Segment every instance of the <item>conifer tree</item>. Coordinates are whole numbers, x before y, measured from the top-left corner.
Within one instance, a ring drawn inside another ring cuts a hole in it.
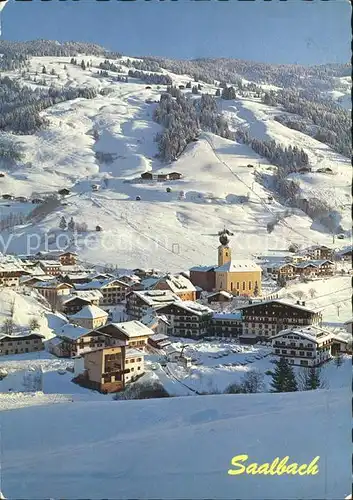
[[[293,369],[284,357],[280,357],[280,359],[275,362],[276,367],[274,372],[272,375],[272,380],[271,385],[273,389],[272,392],[290,392],[297,391],[297,386],[295,377]]]
[[[306,370],[305,390],[314,390],[320,388],[321,384],[320,375],[320,370],[315,367],[311,367],[307,369]]]
[[[59,224],[59,228],[63,230],[65,230],[67,228],[67,224],[66,220],[64,216],[62,216]]]
[[[73,232],[75,229],[75,223],[72,217],[71,218],[68,224],[68,230]]]

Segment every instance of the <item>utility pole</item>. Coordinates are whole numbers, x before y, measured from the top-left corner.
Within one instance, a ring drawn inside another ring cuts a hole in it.
[[[340,311],[341,305],[336,305],[336,306],[338,317],[340,316]]]

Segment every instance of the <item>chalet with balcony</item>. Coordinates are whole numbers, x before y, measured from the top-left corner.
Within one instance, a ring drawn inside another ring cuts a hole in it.
[[[127,348],[124,346],[116,346],[112,347],[104,347],[89,351],[83,354],[83,370],[73,381],[85,387],[97,390],[103,393],[109,393],[118,392],[124,389],[127,384],[144,373],[144,353],[136,349]]]
[[[23,267],[20,260],[11,257],[7,257],[3,258],[0,257],[0,287],[9,287],[13,288],[19,286],[20,282],[20,277],[30,274]]]
[[[207,336],[210,332],[212,328],[212,322],[213,310],[208,307],[195,302],[187,301],[178,301],[165,306],[158,309],[158,314],[163,314],[167,319],[169,323],[168,332],[169,335],[191,338],[201,338]]]
[[[125,342],[128,347],[137,348],[144,351],[147,345],[149,337],[155,333],[148,327],[139,321],[133,320],[125,322],[117,323],[110,323],[106,325],[96,329],[96,333],[102,333],[107,336],[117,341],[121,341]]]
[[[241,336],[242,332],[242,316],[241,312],[234,312],[232,313],[213,313],[212,320],[212,331],[211,329],[212,336],[223,338],[233,338],[237,339]]]
[[[62,266],[72,265],[76,265],[77,263],[77,253],[67,251],[69,252],[65,252],[60,255],[59,256],[59,262],[60,262]]]
[[[150,309],[157,310],[162,307],[177,301],[181,302],[180,297],[169,290],[149,290],[145,291],[133,291],[127,294],[126,299],[126,312],[131,318],[140,320]]]
[[[60,310],[66,315],[70,316],[75,314],[85,307],[91,305],[92,305],[90,301],[91,300],[86,299],[76,296],[70,296],[66,299],[65,295],[62,301],[60,301]]]
[[[61,272],[61,264],[59,261],[51,260],[40,260],[39,263],[45,274],[53,276],[58,276]]]
[[[0,334],[0,356],[5,355],[21,354],[26,353],[40,351],[44,350],[44,346],[43,342],[44,336],[36,333],[29,333],[25,334],[19,335],[14,335]]]
[[[271,338],[273,353],[274,355],[286,357],[290,364],[307,367],[320,365],[330,359],[337,352],[345,352],[345,347],[348,342],[344,339],[323,329],[313,325],[301,328],[295,327],[283,330],[278,333]]]
[[[75,289],[79,291],[88,290],[99,290],[102,295],[101,305],[106,306],[119,304],[125,300],[126,296],[130,291],[130,287],[128,283],[115,279],[108,278],[101,280],[95,279],[87,283],[75,284]]]
[[[332,260],[334,255],[334,250],[324,245],[315,245],[310,247],[309,247],[301,251],[300,254],[305,256],[307,259],[312,260]]]
[[[52,306],[56,306],[62,299],[62,296],[66,296],[70,294],[73,288],[73,286],[66,283],[60,283],[55,279],[48,281],[44,281],[40,280],[36,283],[32,285],[32,288],[36,290],[44,297],[45,297]]]
[[[269,267],[267,267],[267,272],[273,276],[277,279],[283,279],[288,280],[292,279],[296,277],[296,267],[294,264],[290,263],[283,262],[281,263],[276,263]]]
[[[322,320],[322,316],[319,311],[305,307],[305,302],[294,304],[278,299],[279,300],[255,301],[245,306],[239,308],[242,314],[242,332],[239,338],[242,342],[253,343],[259,340],[263,340],[267,341],[272,337],[281,331],[293,327],[301,327],[313,325],[319,325]]]

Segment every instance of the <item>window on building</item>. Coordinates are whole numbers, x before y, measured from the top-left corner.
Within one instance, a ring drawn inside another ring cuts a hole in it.
[[[246,287],[246,283],[244,282],[243,282],[242,288],[244,291]]]
[[[233,282],[230,283],[231,287],[231,292],[233,289]]]
[[[251,290],[251,289],[252,284],[250,280],[249,282],[249,290]]]

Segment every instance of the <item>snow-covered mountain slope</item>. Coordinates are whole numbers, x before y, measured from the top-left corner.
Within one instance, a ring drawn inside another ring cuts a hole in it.
[[[28,329],[31,320],[37,320],[39,326],[38,331],[48,339],[54,336],[54,332],[64,324],[67,323],[65,319],[59,315],[53,314],[49,305],[43,297],[35,292],[30,290],[20,292],[4,288],[0,288],[0,326],[8,319],[11,318],[14,326],[14,330],[19,333]]]
[[[215,260],[218,231],[226,225],[235,235],[232,242],[234,255],[245,256],[270,249],[287,249],[291,241],[306,245],[316,243],[331,244],[332,236],[320,228],[303,212],[297,209],[289,211],[278,198],[270,205],[266,202],[270,193],[259,180],[260,172],[272,176],[271,166],[248,146],[204,132],[198,141],[188,145],[181,157],[170,165],[164,165],[156,158],[157,148],[154,137],[162,128],[152,120],[155,102],[167,87],[154,85],[150,88],[140,80],[129,78],[129,83],[113,81],[116,74],[108,71],[108,77],[97,76],[97,68],[103,58],[92,56],[84,59],[91,61],[91,68],[83,70],[80,66],[71,64],[69,57],[34,57],[30,60],[29,71],[23,75],[13,72],[4,73],[36,89],[39,84],[32,82],[37,72],[38,82],[43,76],[54,87],[90,87],[107,94],[91,99],[77,99],[56,104],[40,113],[51,122],[49,127],[33,135],[18,137],[25,149],[25,160],[15,168],[6,170],[6,176],[0,179],[0,194],[8,193],[17,196],[38,196],[64,188],[72,190],[63,205],[48,215],[39,223],[20,226],[2,236],[8,252],[25,253],[45,247],[46,235],[51,234],[54,239],[59,235],[58,226],[62,216],[87,224],[89,233],[79,235],[75,243],[85,261],[114,264],[126,268],[146,266],[174,270],[200,264],[212,264]],[[303,192],[336,199],[337,208],[341,215],[341,226],[349,237],[350,225],[349,195],[350,169],[347,160],[316,140],[282,125],[273,119],[278,110],[261,104],[255,97],[238,98],[233,101],[219,101],[220,107],[232,127],[247,127],[254,137],[273,139],[285,145],[292,144],[305,149],[314,167],[330,166],[335,175],[315,174],[300,175],[300,185]],[[166,173],[176,171],[183,175],[181,180],[164,182],[140,181],[140,174],[151,171]],[[174,75],[164,70],[177,86],[193,80],[188,75]],[[269,235],[265,226],[279,215],[283,215],[287,210],[286,216]],[[14,206],[0,201],[0,219],[12,211]],[[202,91],[214,95],[216,87],[202,83]],[[101,153],[113,155],[111,163],[101,163]],[[57,246],[67,245],[66,233],[57,242]],[[239,196],[249,196],[249,203],[240,203]],[[127,72],[123,57],[118,63]],[[92,192],[92,183],[99,186],[98,192]],[[21,208],[28,213],[28,204],[23,203]],[[100,225],[104,231],[95,232],[96,225]],[[41,74],[43,64],[46,68],[46,75]],[[180,200],[181,190],[186,195]]]
[[[351,425],[349,388],[328,391],[322,390],[282,394],[223,395],[120,402],[116,401],[78,402],[23,408],[1,413],[2,437],[2,492],[6,498],[152,498],[179,499],[188,498],[297,499],[341,499],[349,493],[351,485],[351,471],[350,466],[351,448],[349,436]],[[314,475],[229,475],[232,457],[248,454],[247,466],[252,462],[262,464],[289,456],[288,463],[308,464],[317,456],[319,471]]]

